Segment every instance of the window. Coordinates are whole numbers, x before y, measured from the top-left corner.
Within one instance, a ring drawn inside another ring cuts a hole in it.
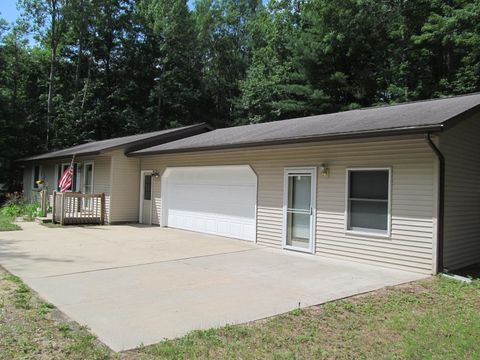
[[[92,194],[93,192],[94,168],[93,162],[85,162],[83,168],[84,172],[83,191],[86,194]]]
[[[33,180],[32,188],[34,189],[38,189],[39,188],[39,184],[37,184],[38,179],[39,180],[42,180],[42,167],[39,165],[35,165],[32,172],[33,174],[32,180]]]
[[[348,191],[347,206],[347,230],[352,231],[375,233],[383,235],[389,235],[390,231],[390,185],[391,169],[351,169],[347,170]]]
[[[74,162],[73,169],[73,174],[72,185],[70,189],[67,191],[78,191],[79,189],[79,177],[78,164]],[[59,183],[61,178],[65,171],[69,168],[70,164],[71,163],[64,163],[56,166],[57,170],[56,190],[59,191]]]

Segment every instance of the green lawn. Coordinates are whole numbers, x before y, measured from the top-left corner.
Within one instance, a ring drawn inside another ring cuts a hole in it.
[[[184,337],[131,351],[118,354],[111,352],[84,329],[74,323],[65,321],[53,307],[43,302],[17,278],[0,270],[0,359],[30,358],[117,359],[218,359],[234,358],[253,359],[454,359],[480,359],[480,280],[468,285],[441,277],[377,291],[369,294],[338,301],[243,325],[229,326],[218,329],[193,332]]]
[[[8,231],[21,230],[20,226],[17,226],[19,225],[13,223],[14,219],[15,218],[8,217],[0,214],[0,231]]]

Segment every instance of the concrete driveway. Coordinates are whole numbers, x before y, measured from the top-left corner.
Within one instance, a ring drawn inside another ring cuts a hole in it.
[[[129,225],[90,227],[49,228],[33,223],[22,223],[23,231],[0,233],[0,264],[23,280],[46,300],[54,304],[67,315],[81,324],[89,327],[103,342],[116,351],[129,349],[158,342],[163,339],[181,336],[192,330],[250,321],[286,312],[299,306],[304,307],[388,286],[424,278],[424,275],[302,254],[264,247],[242,241],[164,228]]]

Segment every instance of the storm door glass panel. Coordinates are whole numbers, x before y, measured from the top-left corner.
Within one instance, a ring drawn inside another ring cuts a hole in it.
[[[83,190],[85,194],[93,194],[93,164],[88,164],[88,163],[84,165],[84,183],[83,185],[84,189]],[[83,204],[84,202],[84,208],[90,210],[94,209],[93,208],[93,203],[91,199],[87,198],[85,198]]]
[[[287,224],[286,245],[293,247],[306,249],[310,249],[311,229],[311,201],[312,195],[311,190],[312,186],[311,182],[313,177],[309,174],[290,174],[287,179],[288,182],[287,191],[288,200],[287,205]]]
[[[151,200],[151,184],[152,176],[150,175],[145,175],[144,178],[144,200]]]
[[[84,169],[85,173],[84,184],[84,193],[88,194],[92,194],[93,192],[93,165],[91,164],[85,164]]]

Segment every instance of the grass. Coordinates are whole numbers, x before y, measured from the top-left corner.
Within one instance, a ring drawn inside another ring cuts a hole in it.
[[[58,319],[57,310],[51,305],[41,301],[21,280],[0,270],[0,358],[97,359],[223,359],[227,358],[260,359],[474,359],[480,358],[480,279],[467,284],[440,277],[381,290],[367,294],[304,309],[296,309],[286,314],[242,325],[233,325],[202,331],[195,331],[181,338],[117,354],[112,352],[100,343],[85,329],[72,322]]]
[[[176,340],[167,341],[139,350],[142,354],[163,359],[194,358],[206,359],[211,358],[282,359],[312,358],[321,359],[480,359],[480,353],[480,280],[468,285],[440,277],[429,280],[375,292],[302,310],[295,310],[287,314],[245,325],[229,326],[216,330],[198,331]]]
[[[21,227],[16,224],[13,223],[14,219],[15,218],[10,217],[0,214],[0,231],[8,231],[21,230]]]
[[[9,274],[0,268],[0,359],[108,359],[112,357],[113,353],[84,328],[73,322],[69,321],[52,305],[43,301],[17,277]]]

